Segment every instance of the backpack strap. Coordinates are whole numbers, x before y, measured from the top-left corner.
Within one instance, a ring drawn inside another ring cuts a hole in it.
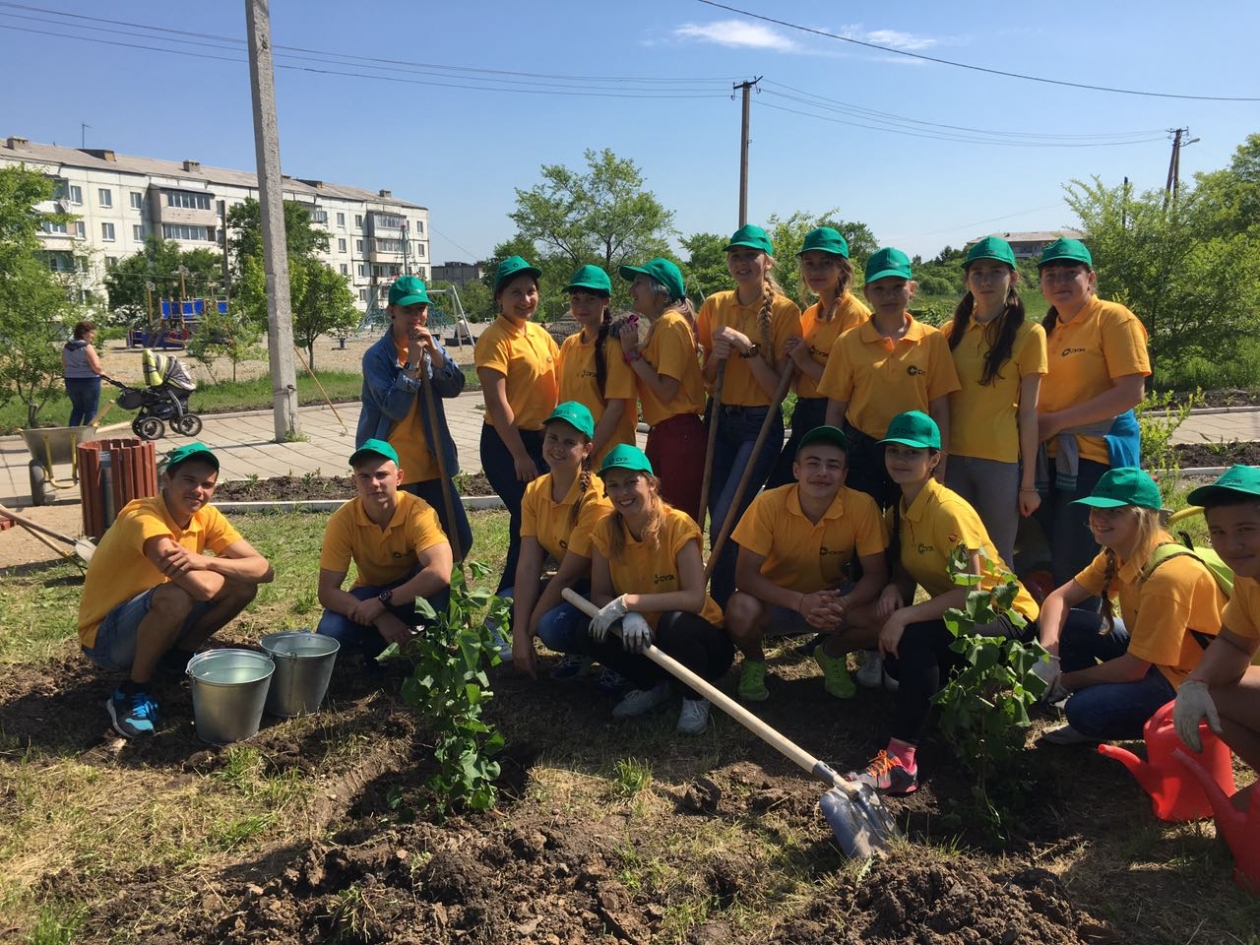
[[[1139,581],[1144,584],[1160,566],[1167,561],[1177,557],[1188,555],[1193,557],[1200,562],[1220,585],[1219,580],[1213,570],[1196,552],[1193,548],[1174,542],[1165,542],[1155,548],[1150,559],[1140,575]],[[1187,627],[1187,634],[1205,651],[1215,638],[1213,635]]]

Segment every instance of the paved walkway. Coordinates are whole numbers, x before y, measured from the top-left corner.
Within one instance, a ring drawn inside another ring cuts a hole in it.
[[[346,474],[360,409],[358,404],[346,404],[335,407],[306,407],[300,412],[304,440],[290,443],[274,443],[274,425],[271,411],[229,415],[206,415],[200,439],[215,450],[222,462],[221,477],[226,480],[311,474],[327,476]],[[1174,443],[1260,441],[1260,408],[1192,414],[1175,433]],[[479,440],[483,417],[483,400],[479,390],[446,402],[448,422],[457,446],[462,472],[480,472]],[[9,506],[28,506],[31,500],[27,469],[31,457],[21,437],[0,437],[0,503]],[[167,437],[157,442],[159,454],[186,441],[186,437]],[[60,501],[78,501],[78,489],[65,489],[57,494]],[[115,428],[114,436],[132,436],[128,425]],[[58,475],[70,478],[69,466],[56,469]],[[640,446],[646,438],[640,433]]]

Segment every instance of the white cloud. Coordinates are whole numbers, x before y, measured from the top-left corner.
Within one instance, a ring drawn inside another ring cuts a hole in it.
[[[732,48],[766,49],[781,52],[800,52],[798,44],[765,25],[738,20],[723,20],[704,24],[685,24],[675,29],[674,34],[677,38],[698,40]]]
[[[924,36],[919,36],[901,31],[884,29],[868,31],[859,26],[846,26],[839,33],[848,38],[904,51],[920,52],[938,45],[938,39]]]

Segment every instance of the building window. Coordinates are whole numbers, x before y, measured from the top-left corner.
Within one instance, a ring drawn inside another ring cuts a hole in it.
[[[115,269],[118,263],[118,257],[110,256],[106,256],[105,262],[107,270],[111,270]]]
[[[348,276],[348,265],[342,262],[339,267],[340,269],[340,274],[344,276]]]
[[[417,257],[426,257],[426,248],[424,243],[417,243]]]
[[[163,238],[170,240],[201,241],[214,241],[214,228],[202,226],[195,226],[179,224],[163,224]]]
[[[401,275],[401,264],[392,263],[390,264],[373,264],[371,267],[373,277],[380,279],[387,279],[392,280]]]
[[[68,185],[68,196],[70,204],[78,205],[82,205],[83,201],[82,190],[81,186],[77,185]]]
[[[64,222],[56,222],[49,220],[44,220],[41,224],[42,229],[46,234],[65,235],[68,233],[67,224]]]
[[[415,225],[417,234],[423,234],[425,231],[425,225],[423,220],[417,220]]]
[[[374,213],[374,226],[378,228],[403,229],[406,221],[403,217],[391,214],[383,213]]]
[[[373,252],[390,253],[395,253],[399,254],[403,252],[403,241],[399,239],[395,239],[373,238]]]
[[[339,227],[345,227],[345,214],[342,212],[338,212],[336,215],[336,222]]]
[[[364,247],[364,241],[361,239],[356,239],[355,243],[356,252],[362,255]]]
[[[102,240],[108,242],[115,241],[115,227],[113,223],[101,223],[102,236]]]
[[[321,208],[312,208],[309,212],[310,221],[314,223],[326,224],[328,219],[327,211]]]
[[[144,230],[143,225],[133,225],[133,239],[137,241],[143,241],[144,237]]]
[[[367,301],[367,289],[359,289],[359,299],[362,303]]]
[[[166,191],[167,206],[185,209],[212,210],[210,194],[179,191]]]
[[[355,228],[362,228],[364,219],[362,215],[355,215]]]
[[[98,191],[99,206],[108,208],[112,206],[112,191],[107,188],[100,188]]]
[[[358,267],[358,275],[361,277],[366,277],[368,273],[367,270],[367,266],[364,264],[360,264]]]
[[[139,192],[131,192],[129,196],[130,198],[130,205],[132,209],[141,210],[143,206],[143,195]]]
[[[75,232],[75,236],[80,239],[86,239],[86,231],[85,222],[81,220],[74,222]]]
[[[338,251],[343,254],[347,252],[347,240],[343,238],[338,238]]]

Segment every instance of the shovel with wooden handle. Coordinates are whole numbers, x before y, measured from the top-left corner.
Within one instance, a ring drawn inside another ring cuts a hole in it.
[[[726,360],[718,363],[710,405],[709,424],[701,490],[698,524],[703,535],[708,512],[708,503],[718,427],[721,410],[721,401],[726,365]]]
[[[13,521],[33,534],[42,534],[59,540],[73,546],[75,554],[85,563],[89,563],[96,549],[95,545],[87,539],[76,539],[58,532],[10,510],[0,504],[0,514]],[[69,553],[63,553],[67,558]]]
[[[844,779],[824,762],[814,757],[781,734],[715,687],[653,645],[649,645],[643,655],[706,698],[744,727],[803,769],[829,786],[820,800],[820,808],[846,856],[865,859],[888,849],[891,842],[899,835],[892,816],[877,793],[868,786]],[[564,599],[590,617],[598,614],[598,607],[567,587],[562,593]]]

